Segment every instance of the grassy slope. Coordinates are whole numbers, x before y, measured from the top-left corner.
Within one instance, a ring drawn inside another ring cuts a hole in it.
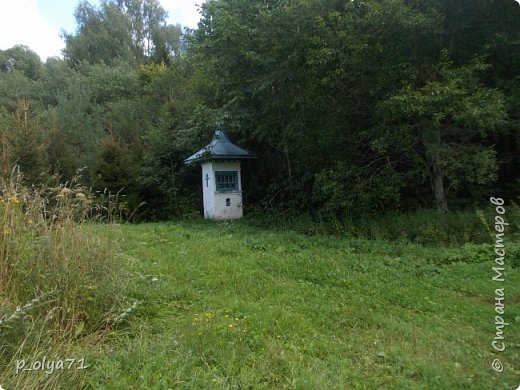
[[[499,284],[491,281],[493,254],[491,250],[477,256],[475,250],[431,248],[394,242],[375,242],[262,231],[244,223],[218,224],[198,223],[148,224],[124,227],[126,254],[134,275],[129,294],[141,303],[128,328],[122,330],[124,337],[92,353],[91,384],[96,388],[119,389],[215,388],[252,389],[296,388],[301,389],[514,389],[520,382],[520,306],[520,271],[508,271],[506,285],[506,318],[512,325],[506,329],[507,351],[496,355],[490,347],[494,334],[494,290]],[[491,370],[491,361],[499,356],[506,364],[506,371],[499,375]]]

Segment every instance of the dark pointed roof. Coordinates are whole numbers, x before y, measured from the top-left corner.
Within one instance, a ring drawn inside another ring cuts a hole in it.
[[[214,135],[212,142],[183,161],[186,164],[203,161],[227,160],[248,159],[257,159],[257,155],[232,143],[229,138],[225,130],[221,128],[217,128]]]

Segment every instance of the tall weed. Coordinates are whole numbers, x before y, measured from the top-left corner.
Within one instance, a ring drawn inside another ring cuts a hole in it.
[[[77,185],[76,181],[55,187],[27,187],[21,184],[20,176],[15,173],[7,180],[0,179],[0,378],[10,378],[9,382],[0,381],[5,387],[22,379],[12,376],[14,360],[44,354],[60,345],[64,349],[70,349],[77,340],[91,336],[111,327],[113,319],[122,306],[122,292],[126,278],[123,273],[118,248],[119,232],[115,223],[95,223],[107,212],[94,203],[86,188]]]

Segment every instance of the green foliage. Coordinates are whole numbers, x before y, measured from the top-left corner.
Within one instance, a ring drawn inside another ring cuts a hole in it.
[[[467,188],[468,183],[478,186],[488,185],[495,182],[497,178],[498,165],[496,153],[494,148],[478,145],[464,145],[446,142],[441,148],[440,152],[441,162],[440,164],[450,191],[456,192],[460,187]]]
[[[82,168],[78,163],[78,159],[74,155],[71,149],[70,145],[67,141],[67,134],[58,129],[55,129],[49,134],[47,147],[45,151],[47,156],[47,162],[50,172],[59,176],[64,181],[71,180],[76,174],[78,170]]]
[[[57,105],[48,111],[51,128],[63,134],[67,148],[62,152],[66,155],[68,153],[74,154],[77,168],[82,168],[86,166],[91,166],[96,152],[96,145],[103,134],[103,119],[101,107],[95,103],[92,90],[87,82],[85,82],[78,78],[74,78],[68,87],[57,96]]]
[[[477,63],[470,66],[454,69],[443,52],[436,78],[422,86],[407,85],[398,92],[380,104],[377,111],[385,141],[392,141],[387,135],[392,129],[407,138],[404,143],[401,139],[390,147],[400,148],[404,156],[417,156],[411,161],[421,161],[430,180],[437,207],[442,211],[446,211],[445,180],[452,190],[460,186],[462,179],[469,183],[487,184],[495,179],[497,164],[492,146],[482,145],[482,139],[490,132],[501,129],[505,123],[506,113],[501,92],[480,85],[475,76],[475,71],[485,69],[484,65]],[[477,164],[479,169],[475,170]]]
[[[398,207],[399,201],[399,187],[397,183],[401,178],[386,161],[382,161],[377,171],[372,166],[370,170],[365,167],[348,166],[343,162],[337,162],[334,169],[323,171],[316,175],[315,192],[317,201],[323,201],[323,205],[318,209],[323,216],[329,216],[341,219],[354,215],[358,216],[368,211],[378,213]]]
[[[78,6],[75,13],[76,21],[78,26],[76,34],[64,34],[66,45],[64,52],[65,57],[72,66],[84,61],[93,64],[103,63],[112,65],[122,61],[134,65],[149,61],[169,63],[174,56],[180,54],[180,26],[168,25],[166,21],[166,13],[157,0],[129,0],[119,1],[112,0],[103,2],[98,9],[86,1],[81,2]]]
[[[38,97],[41,91],[41,87],[38,82],[30,79],[22,72],[18,70],[14,70],[6,73],[0,72],[0,106],[10,112],[15,112],[18,105],[18,99],[23,98],[29,98],[32,104],[38,106]]]
[[[20,72],[26,77],[32,80],[37,80],[40,76],[42,65],[41,61],[38,55],[28,47],[23,45],[16,45],[6,50],[0,50],[0,72],[8,73],[16,70]]]
[[[456,19],[483,18],[489,7],[480,2],[470,17],[460,14],[460,8],[451,3],[441,2],[426,6],[419,2],[386,1],[382,2],[347,3],[303,1],[294,1],[268,3],[212,1],[202,7],[202,23],[190,39],[191,51],[203,74],[195,77],[206,89],[199,91],[209,109],[220,107],[225,114],[222,121],[243,134],[247,146],[263,156],[262,174],[256,178],[259,186],[268,192],[260,202],[296,209],[298,205],[310,209],[322,207],[327,198],[330,209],[352,199],[365,199],[360,207],[366,213],[376,212],[384,206],[411,203],[425,204],[429,188],[433,187],[440,206],[446,208],[446,191],[452,198],[469,191],[475,193],[475,185],[491,185],[497,178],[497,162],[490,138],[504,128],[506,116],[503,94],[483,83],[489,71],[478,58],[462,54],[468,42],[464,35],[470,28],[457,26]],[[367,182],[375,182],[385,162],[392,178],[374,187],[380,191],[382,202],[371,202],[363,191]],[[337,163],[350,167],[359,167],[361,177],[354,171],[336,180],[330,172],[337,171]],[[450,36],[447,26],[457,27],[457,40],[448,43]],[[484,33],[476,45],[483,45],[475,54],[483,54],[486,37]],[[350,180],[362,185],[341,186],[337,182]],[[460,157],[455,151],[459,144],[466,153]],[[447,59],[454,57],[458,62],[451,65]]]
[[[193,180],[189,181],[190,177],[183,173],[179,160],[184,157],[175,152],[175,145],[176,141],[168,131],[150,133],[146,138],[148,148],[144,155],[138,180],[141,197],[146,200],[138,216],[143,219],[162,220],[174,217],[180,218],[188,215],[199,214],[198,208],[200,202],[198,198],[199,194],[193,191]],[[197,171],[196,181],[199,182],[199,172]]]
[[[42,144],[43,134],[39,119],[31,116],[29,99],[22,98],[18,100],[18,108],[14,115],[10,117],[4,118],[2,125],[4,149],[4,169],[4,174],[11,170],[15,165],[25,173],[24,178],[27,184],[39,184],[46,181],[45,175],[47,171],[43,157],[44,145]]]
[[[111,103],[115,103],[122,99],[130,99],[134,97],[139,86],[137,78],[137,73],[134,67],[125,62],[122,62],[110,65],[107,65],[103,63],[94,65],[82,64],[79,69],[83,77],[83,81],[91,91],[93,100],[100,105],[105,106]]]
[[[93,182],[93,188],[99,192],[99,193],[117,195],[121,203],[120,207],[124,208],[124,216],[129,217],[139,205],[135,189],[137,172],[137,168],[133,159],[129,152],[127,147],[113,136],[109,135],[102,139],[99,145],[99,153],[97,159],[94,163],[92,170]]]
[[[132,61],[133,59],[131,30],[128,19],[123,15],[115,4],[111,2],[104,2],[99,10],[86,1],[82,1],[78,6],[75,12],[78,34],[64,34],[66,45],[64,52],[64,56],[70,65],[74,65],[82,61],[86,61],[92,64],[103,62],[110,64],[114,61]]]
[[[78,77],[77,73],[67,65],[66,61],[56,58],[49,58],[43,65],[40,78],[41,88],[39,98],[43,108],[51,108],[57,105],[59,97],[70,87],[70,85],[75,83]]]
[[[199,184],[193,170],[183,168],[181,160],[209,141],[216,126],[226,126],[235,142],[259,154],[259,161],[245,166],[243,181],[247,205],[295,214],[305,212],[322,219],[333,218],[340,224],[354,214],[371,215],[395,209],[407,211],[432,206],[431,197],[440,211],[480,202],[492,192],[514,199],[517,195],[519,143],[518,134],[520,99],[518,92],[518,13],[511,2],[492,4],[484,0],[455,2],[444,0],[430,2],[393,0],[343,1],[293,0],[274,1],[212,0],[201,5],[201,21],[197,29],[181,31],[181,27],[168,25],[166,13],[157,0],[107,0],[96,6],[81,1],[76,10],[77,30],[65,34],[64,60],[53,58],[43,63],[28,47],[18,46],[0,52],[0,103],[4,119],[16,114],[19,99],[29,99],[32,117],[38,118],[37,136],[27,139],[3,138],[2,151],[15,147],[41,159],[41,164],[25,164],[26,176],[38,177],[42,167],[67,179],[83,166],[91,173],[99,160],[101,139],[111,133],[132,157],[132,182],[126,194],[134,205],[143,204],[141,217],[164,219],[193,213],[196,208]],[[87,186],[95,183],[88,175],[82,179]]]

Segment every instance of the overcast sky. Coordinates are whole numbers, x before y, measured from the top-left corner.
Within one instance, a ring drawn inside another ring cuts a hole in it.
[[[59,35],[62,29],[72,33],[75,29],[74,11],[80,0],[0,0],[0,49],[6,49],[18,44],[26,45],[39,54],[43,61],[50,56],[61,56],[61,50],[64,45]],[[199,18],[196,4],[201,4],[205,0],[159,0],[164,9],[168,12],[169,16],[168,22],[174,24],[178,23],[187,27],[195,28]],[[98,5],[100,0],[90,0],[91,4]]]

